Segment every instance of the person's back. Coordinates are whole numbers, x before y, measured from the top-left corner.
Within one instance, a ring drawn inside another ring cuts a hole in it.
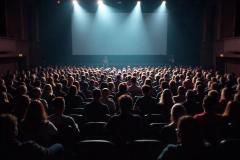
[[[136,139],[141,138],[142,134],[142,119],[140,116],[131,114],[132,104],[132,99],[131,97],[127,95],[124,95],[119,98],[119,104],[121,112],[120,115],[113,116],[109,121],[106,127],[109,133],[110,137],[114,142],[122,144],[123,143]]]
[[[134,104],[136,110],[140,110],[139,111],[141,115],[151,114],[155,112],[155,110],[157,103],[157,99],[153,97],[149,96],[142,96],[144,97],[139,97],[136,102],[135,105]]]
[[[64,128],[70,127],[72,128],[74,133],[77,134],[79,133],[78,125],[77,125],[72,117],[68,116],[63,114],[65,109],[65,102],[63,97],[57,97],[53,100],[54,114],[52,115],[48,118],[57,128],[59,130],[66,129]]]
[[[110,115],[114,115],[116,112],[116,105],[112,98],[110,98],[110,90],[108,88],[104,88],[102,91],[102,95],[101,99],[100,99],[102,103],[107,105],[109,110]]]
[[[142,87],[142,91],[144,96],[143,97],[139,97],[136,101],[134,105],[134,110],[139,111],[139,112],[141,115],[150,114],[155,112],[156,105],[157,103],[157,99],[151,96],[150,95],[151,90],[150,86],[145,85],[145,86]]]
[[[22,142],[17,139],[18,137],[17,118],[9,114],[3,114],[1,115],[0,116],[0,150],[1,158],[8,160],[12,160],[21,159],[29,160],[36,159],[34,160],[53,159],[58,159],[62,157],[63,153],[63,146],[60,144],[55,144],[51,146],[48,148],[42,146],[33,141],[28,141]]]
[[[208,96],[204,98],[203,104],[204,112],[194,115],[194,117],[200,124],[203,128],[204,133],[207,140],[212,143],[217,143],[221,138],[222,134],[222,130],[224,126],[224,121],[225,123],[223,116],[219,115],[215,113],[215,104],[216,104],[214,99],[212,96]]]
[[[183,105],[179,103],[178,103],[174,105],[171,110],[171,122],[167,125],[164,126],[160,131],[159,138],[166,144],[177,144],[177,125],[179,120],[182,116],[186,115],[186,111]]]
[[[177,129],[178,140],[180,144],[176,145],[171,144],[166,147],[165,148],[160,155],[159,154],[158,160],[183,160],[181,159],[188,160],[195,160],[212,159],[212,155],[210,147],[206,146],[204,140],[203,135],[201,130],[201,126],[198,123],[193,117],[189,116],[184,116],[180,118]]]
[[[196,102],[195,95],[195,94],[192,90],[188,90],[186,94],[186,100],[183,104],[186,110],[187,114],[191,115],[192,116],[193,116],[198,113],[201,113],[203,110],[200,104]]]
[[[139,96],[142,95],[142,92],[140,87],[138,86],[137,85],[137,81],[136,77],[132,77],[131,80],[131,85],[128,89],[128,92],[131,94],[132,98],[135,98],[135,96]]]
[[[54,125],[54,124],[47,120],[47,114],[42,103],[40,101],[36,101],[36,100],[32,102],[31,102],[28,109],[26,116],[24,120],[20,126],[20,131],[22,140],[33,140],[42,145],[47,146],[51,145],[55,140],[57,133],[57,129]]]
[[[83,101],[83,99],[78,95],[77,94],[77,89],[75,85],[72,85],[69,90],[69,94],[65,97],[66,103],[66,109],[69,109],[76,108],[80,107]]]
[[[86,116],[86,120],[89,121],[106,121],[106,114],[109,114],[109,111],[108,106],[100,102],[101,92],[100,90],[96,89],[93,92],[93,101],[86,105],[84,109],[84,115]]]

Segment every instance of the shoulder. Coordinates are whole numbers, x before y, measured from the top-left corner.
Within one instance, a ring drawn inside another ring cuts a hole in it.
[[[177,154],[181,147],[180,145],[178,145],[170,144],[166,146],[161,153],[158,158],[158,160],[162,160],[175,159],[174,157],[178,157]]]

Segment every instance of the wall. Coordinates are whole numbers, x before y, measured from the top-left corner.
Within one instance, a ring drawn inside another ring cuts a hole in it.
[[[218,69],[218,65],[216,64],[222,63],[226,72],[240,72],[240,61],[237,59],[240,58],[240,37],[238,37],[238,30],[237,25],[238,27],[240,21],[240,17],[238,9],[239,9],[237,4],[239,4],[238,0],[215,0],[211,1],[207,1],[204,8],[203,29],[203,35],[202,46],[201,63],[208,67],[212,67]],[[234,57],[236,60],[233,62]],[[211,23],[211,21],[214,22],[215,23]]]
[[[23,54],[20,58],[24,57],[24,62],[21,61],[21,63],[26,64],[25,67],[30,66],[37,63],[38,59],[38,47],[39,39],[38,32],[37,5],[37,0],[5,0],[5,21],[2,25],[6,26],[5,36],[0,38],[0,72],[8,70],[14,70],[19,68],[18,62],[19,64],[19,54]],[[7,57],[7,62],[6,60]]]

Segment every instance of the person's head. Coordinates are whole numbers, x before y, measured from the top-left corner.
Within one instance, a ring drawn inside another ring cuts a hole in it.
[[[171,109],[171,120],[173,123],[177,123],[180,117],[183,117],[181,116],[186,115],[186,111],[183,105],[179,103],[176,103],[176,105],[175,103]]]
[[[9,103],[9,100],[6,92],[0,92],[0,103]],[[0,105],[0,107],[1,107],[1,106]]]
[[[75,85],[71,85],[73,86],[70,86],[69,90],[69,94],[74,96],[77,95],[77,87]]]
[[[55,88],[56,90],[57,91],[61,91],[62,89],[62,83],[57,83]]]
[[[218,91],[216,90],[212,90],[208,92],[208,96],[209,96],[213,97],[216,102],[218,102],[220,98],[220,95]]]
[[[103,82],[100,84],[100,88],[101,90],[105,88],[108,88],[108,83],[107,82]]]
[[[169,87],[169,83],[166,81],[161,81],[161,82],[160,86],[161,90],[168,89]]]
[[[42,94],[41,88],[37,87],[35,87],[32,91],[33,98],[36,99],[37,99],[41,98]]]
[[[178,93],[178,95],[184,96],[185,94],[185,88],[181,86],[179,86],[177,91]]]
[[[234,95],[234,101],[240,102],[240,93],[238,93]]]
[[[193,145],[193,148],[196,145],[205,143],[204,142],[204,139],[201,127],[196,119],[195,119],[191,116],[181,116],[178,122],[177,129],[178,141],[183,145]]]
[[[95,101],[99,101],[100,98],[102,94],[100,89],[94,89],[92,94],[93,96],[93,100]]]
[[[29,123],[36,125],[37,125],[43,122],[46,122],[48,118],[47,119],[47,114],[45,109],[44,106],[41,101],[37,100],[35,100],[31,102],[29,106],[25,117],[24,122]]]
[[[232,93],[230,89],[225,87],[225,89],[224,87],[221,91],[221,96],[220,100],[230,100],[232,97]]]
[[[80,91],[80,85],[78,81],[74,81],[73,84],[74,85],[77,87],[77,91]]]
[[[108,88],[110,91],[114,91],[115,89],[115,84],[113,82],[109,82],[108,84]]]
[[[25,85],[21,85],[17,88],[16,93],[17,91],[17,95],[26,95],[27,93],[27,87]]]
[[[203,107],[204,111],[210,113],[215,112],[216,106],[216,101],[214,97],[212,96],[205,96],[203,100]]]
[[[133,102],[132,98],[128,95],[123,95],[119,97],[118,102],[120,109],[122,114],[127,113],[128,113],[132,110],[133,106]]]
[[[234,101],[229,101],[227,105],[223,114],[223,116],[228,117],[231,121],[231,122],[235,123],[239,125],[240,123],[240,102]]]
[[[171,91],[168,89],[164,89],[160,97],[160,103],[165,104],[173,104],[172,95]]]
[[[58,97],[54,98],[52,102],[54,109],[55,113],[59,114],[63,114],[65,109],[65,101],[63,97]]]
[[[15,140],[18,134],[17,119],[15,116],[8,114],[1,114],[0,117],[0,144],[5,144],[12,140]]]
[[[110,90],[108,88],[104,88],[102,91],[102,97],[104,98],[108,98],[109,94],[110,94]]]
[[[136,85],[137,79],[134,75],[132,78],[131,76],[131,83],[132,85]]]
[[[128,92],[127,91],[127,83],[123,82],[124,83],[120,83],[118,87],[119,92],[124,93]]]
[[[190,102],[194,102],[195,100],[195,94],[193,90],[187,90],[186,95],[186,100]]]
[[[151,92],[151,87],[147,85],[143,85],[142,88],[142,92],[144,96],[149,96]]]
[[[53,90],[51,85],[50,84],[46,84],[44,87],[43,92],[44,94],[51,95],[53,94]]]
[[[204,86],[202,84],[198,84],[200,85],[197,85],[196,89],[197,93],[202,94],[204,93]]]
[[[21,98],[20,96],[16,102],[16,105],[14,111],[14,115],[17,116],[18,120],[20,120],[20,121],[24,119],[30,103],[30,98],[26,95],[22,95]]]
[[[147,85],[151,86],[152,88],[152,80],[149,78],[146,79],[144,84]]]

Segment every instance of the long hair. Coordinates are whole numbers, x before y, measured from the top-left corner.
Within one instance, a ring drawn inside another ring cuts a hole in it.
[[[28,108],[28,110],[24,120],[24,124],[28,125],[27,126],[36,128],[43,123],[47,122],[48,121],[48,117],[46,112],[45,109],[45,108],[41,101],[37,100],[35,100],[31,102]]]
[[[160,99],[160,103],[166,105],[172,106],[173,105],[172,94],[170,90],[168,89],[164,89],[161,95]]]

